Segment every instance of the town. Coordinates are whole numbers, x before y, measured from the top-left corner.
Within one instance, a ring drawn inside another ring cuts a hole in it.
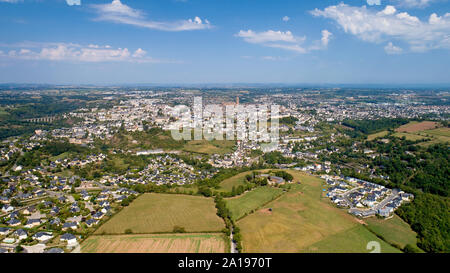
[[[347,129],[353,124],[347,121],[391,119],[395,121],[412,120],[424,115],[433,115],[436,120],[448,120],[449,105],[425,105],[417,102],[422,99],[411,90],[390,94],[391,103],[366,103],[367,98],[378,99],[376,95],[360,95],[353,97],[332,96],[328,101],[315,102],[322,93],[333,93],[333,90],[296,90],[297,94],[268,94],[262,91],[253,95],[247,90],[233,90],[229,96],[215,96],[208,91],[204,92],[205,102],[231,106],[275,103],[280,105],[279,122],[280,135],[276,148],[267,148],[261,140],[225,140],[208,142],[195,140],[177,142],[170,138],[170,130],[184,123],[174,113],[175,105],[184,104],[191,106],[198,93],[186,90],[143,90],[135,91],[105,90],[92,93],[112,105],[103,109],[93,105],[53,116],[50,122],[71,121],[61,128],[36,128],[26,136],[12,136],[2,140],[1,155],[2,168],[0,248],[2,252],[79,252],[81,242],[101,225],[140,195],[136,190],[145,186],[164,187],[170,191],[197,194],[196,183],[212,179],[225,169],[251,168],[257,164],[283,170],[293,169],[321,177],[324,181],[324,193],[336,207],[348,210],[349,214],[359,218],[374,217],[391,218],[402,204],[413,201],[414,195],[389,185],[389,176],[370,161],[385,157],[386,153],[361,140],[346,144],[357,129]],[[348,169],[373,180],[382,181],[384,185],[349,176]],[[389,145],[392,141],[387,132],[376,140],[383,145]],[[270,185],[280,185],[286,182],[282,177],[270,176]],[[337,155],[349,154],[360,159],[350,161]],[[424,135],[420,141],[437,141],[432,135]],[[42,123],[41,119],[27,119],[30,125]],[[39,91],[24,91],[19,96],[34,94]],[[210,122],[211,115],[207,114],[203,119],[204,124]],[[174,91],[186,96],[174,96]],[[194,124],[188,123],[188,128],[194,129]],[[230,132],[236,134],[236,127]],[[146,138],[154,139],[150,143]],[[431,129],[438,126],[436,122]]]

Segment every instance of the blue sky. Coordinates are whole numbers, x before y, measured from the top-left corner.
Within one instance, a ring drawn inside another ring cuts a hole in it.
[[[108,84],[161,83],[169,84],[196,83],[300,83],[411,84],[450,84],[450,0],[350,0],[345,1],[263,0],[61,0],[0,0],[0,83]]]

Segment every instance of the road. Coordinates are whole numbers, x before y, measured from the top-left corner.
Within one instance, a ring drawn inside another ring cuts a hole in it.
[[[231,241],[230,245],[231,249],[230,250],[231,253],[238,253],[237,246],[237,245],[234,240],[233,237],[233,228],[230,233],[230,243]]]
[[[356,211],[363,212],[375,211],[375,213],[377,213],[379,209],[383,208],[386,204],[390,202],[397,197],[398,197],[398,191],[394,189],[391,195],[384,199],[378,204],[376,205],[372,208],[368,209],[364,209],[350,208],[349,211],[351,213]]]
[[[394,189],[391,195],[386,198],[374,207],[373,209],[377,211],[382,208],[388,203],[390,202],[398,196],[398,191]]]

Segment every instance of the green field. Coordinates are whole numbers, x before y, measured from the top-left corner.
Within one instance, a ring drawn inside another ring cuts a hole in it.
[[[427,130],[423,131],[424,134],[428,134],[432,136],[442,136],[450,138],[450,128],[436,128],[438,129]]]
[[[427,137],[422,136],[415,133],[403,133],[399,132],[394,134],[392,134],[396,137],[400,138],[405,137],[406,140],[414,141],[426,139]]]
[[[381,236],[388,242],[399,245],[402,248],[409,244],[416,247],[417,240],[416,238],[417,234],[413,231],[409,225],[396,215],[394,217],[386,220],[385,219],[369,218],[364,220],[368,225],[369,229]]]
[[[132,232],[141,234],[154,233],[172,232],[175,226],[183,227],[186,232],[214,232],[221,231],[224,227],[224,223],[222,219],[216,215],[216,210],[214,202],[212,198],[208,198],[188,195],[164,194],[155,194],[151,193],[142,195],[100,227],[95,234],[124,234],[126,229],[131,229]]]
[[[283,189],[266,186],[264,187],[259,187],[241,196],[225,199],[228,207],[231,213],[232,218],[236,220],[258,208],[274,199],[279,196],[283,193]]]
[[[223,234],[171,234],[147,235],[109,235],[91,236],[82,243],[81,248],[81,252],[86,253],[221,253],[228,252],[229,248],[227,243]]]
[[[188,142],[184,145],[183,150],[187,152],[203,154],[224,154],[231,153],[233,150],[234,145],[235,147],[235,141],[219,140],[208,141],[206,140],[193,140]]]
[[[9,114],[5,109],[6,108],[0,107],[0,118],[6,117],[10,115]]]
[[[252,171],[247,171],[249,172],[244,172],[236,175],[227,179],[226,179],[221,182],[220,183],[220,187],[219,191],[222,192],[231,192],[233,187],[237,187],[246,183],[247,183],[245,180],[245,176],[252,173]]]
[[[415,141],[425,139],[432,139],[430,140],[419,144],[419,145],[428,146],[434,144],[450,142],[450,128],[445,127],[441,127],[433,129],[427,129],[434,123],[430,122],[421,122],[423,123],[416,122],[412,122],[400,127],[396,129],[397,132],[393,135],[400,138],[404,137],[408,140]],[[423,125],[424,129],[421,128],[422,123],[426,125]],[[438,123],[434,126],[440,126]]]
[[[269,203],[262,209],[241,219],[237,223],[241,230],[243,248],[244,252],[309,252],[313,251],[328,252],[369,252],[365,247],[369,241],[377,239],[372,233],[362,226],[358,220],[343,210],[333,207],[328,198],[321,197],[323,181],[318,178],[294,171],[289,171],[294,177],[295,181],[300,181],[301,185],[293,184],[291,190],[273,202]],[[383,248],[390,253],[398,250],[385,243],[381,242]],[[272,212],[268,211],[267,208],[272,208]]]
[[[379,137],[385,137],[388,133],[388,131],[383,131],[381,132],[380,132],[368,135],[368,138],[366,138],[370,141],[375,139]]]
[[[328,253],[370,253],[373,249],[368,249],[368,243],[373,241],[374,242],[378,242],[380,245],[380,253],[402,253],[399,249],[393,247],[379,238],[368,230],[362,225],[357,226],[352,228],[329,236],[326,238],[304,249],[305,252]]]

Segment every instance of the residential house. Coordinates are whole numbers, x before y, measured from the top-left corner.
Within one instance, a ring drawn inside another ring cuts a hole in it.
[[[39,226],[41,224],[41,220],[39,219],[29,219],[26,224],[25,227],[30,228],[34,228],[32,227]]]
[[[64,230],[73,229],[71,230],[76,230],[78,228],[78,224],[75,222],[68,222],[64,223],[64,224],[62,228]]]
[[[17,230],[12,234],[20,240],[24,240],[24,239],[28,238],[28,235],[26,231],[22,229],[19,229]]]
[[[61,241],[66,241],[68,245],[72,245],[77,243],[77,238],[73,234],[67,233],[63,235],[60,238]]]
[[[52,237],[53,239],[53,234],[49,232],[39,232],[32,236],[33,239],[43,242],[51,239]]]

